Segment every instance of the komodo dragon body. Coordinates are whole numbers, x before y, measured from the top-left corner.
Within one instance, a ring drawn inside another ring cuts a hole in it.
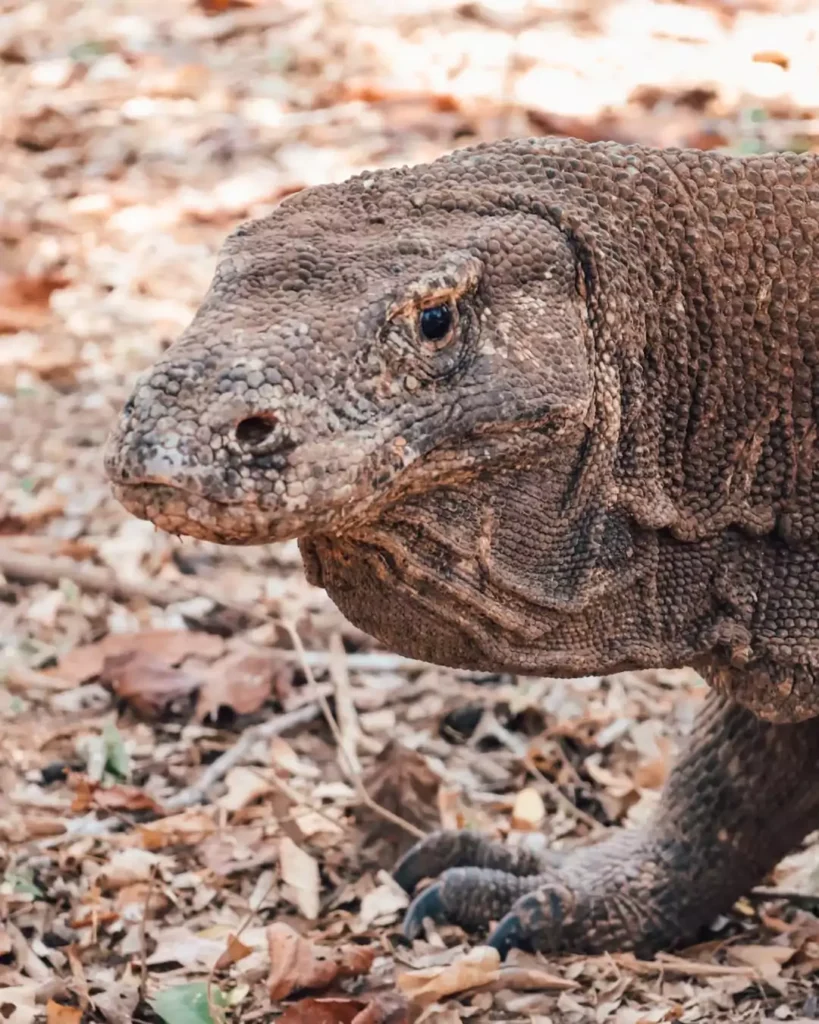
[[[537,138],[478,146],[423,166],[382,171],[302,192],[228,238],[209,292],[189,328],[137,386],[110,441],[106,467],[126,508],[167,530],[234,545],[298,537],[308,572],[353,622],[399,652],[443,665],[564,676],[693,664],[713,686],[652,821],[564,855],[518,851],[470,833],[439,832],[412,848],[396,869],[405,888],[440,875],[411,905],[404,927],[414,935],[426,916],[476,929],[500,920],[489,940],[503,951],[514,945],[589,952],[630,948],[644,955],[690,938],[819,825],[819,345],[819,161],[813,156],[777,155],[747,158]]]

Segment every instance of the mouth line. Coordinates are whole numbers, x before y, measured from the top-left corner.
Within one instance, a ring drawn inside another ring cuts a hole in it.
[[[117,495],[132,491],[136,493],[163,489],[172,491],[181,495],[189,496],[198,500],[211,504],[227,507],[245,506],[251,504],[245,500],[230,501],[203,494],[195,489],[164,480],[146,478],[134,480],[122,481],[112,479],[111,483],[114,490]],[[253,507],[258,508],[258,504],[253,501]]]

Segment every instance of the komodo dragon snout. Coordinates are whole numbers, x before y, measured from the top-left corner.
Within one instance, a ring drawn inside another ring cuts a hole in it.
[[[396,210],[390,192],[380,197],[358,181],[293,197],[267,218],[237,230],[226,243],[211,288],[189,328],[140,381],[123,412],[107,450],[107,469],[125,506],[169,531],[221,542],[260,543],[319,533],[342,534],[374,520],[406,495],[464,483],[492,462],[525,459],[525,437],[537,444],[542,462],[545,434],[557,439],[566,424],[582,423],[591,399],[589,342],[580,266],[563,233],[547,219],[516,213],[490,217],[467,211],[440,216],[446,196]],[[531,433],[512,429],[531,424]]]

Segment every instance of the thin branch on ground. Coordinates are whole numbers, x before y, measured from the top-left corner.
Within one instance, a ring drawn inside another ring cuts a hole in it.
[[[755,902],[759,902],[779,900],[786,901],[802,908],[816,913],[819,908],[819,894],[813,895],[790,890],[782,890],[760,886],[754,888],[747,894],[747,898]]]
[[[147,923],[150,912],[150,905],[157,874],[157,866],[153,865],[150,872],[147,885],[147,890],[143,906],[143,911],[139,929],[140,980],[138,986],[139,997],[142,1001],[146,998],[149,972],[147,960],[148,955],[147,948]]]
[[[71,680],[64,679],[41,672],[16,660],[4,665],[0,665],[0,679],[9,690],[19,693],[28,693],[33,690],[51,693],[62,692],[76,687],[76,683]]]
[[[351,691],[349,671],[346,661],[346,653],[340,636],[335,632],[330,636],[329,645],[330,660],[328,664],[329,675],[334,687],[335,695],[335,705],[344,756],[353,772],[358,776],[361,771],[361,764],[358,757],[358,749],[361,737],[360,727]]]
[[[568,815],[576,820],[585,824],[590,828],[592,835],[596,835],[607,831],[606,827],[590,815],[579,808],[563,793],[557,785],[546,777],[535,764],[531,754],[527,752],[522,759],[523,764],[530,773],[536,777],[554,803]]]
[[[189,599],[192,595],[186,590],[153,580],[146,580],[138,582],[120,580],[113,570],[77,561],[69,557],[34,554],[16,550],[6,542],[0,545],[0,572],[8,579],[26,583],[46,583],[52,586],[58,586],[62,580],[68,580],[83,590],[105,594],[116,600],[142,599],[161,607]]]
[[[320,689],[311,668],[304,657],[305,651],[299,635],[294,625],[285,619],[276,620],[286,630],[300,659],[302,669],[311,691],[315,696],[334,739],[345,760],[349,779],[353,785],[361,802],[372,811],[417,838],[424,838],[426,833],[379,804],[371,797],[354,767],[349,761],[339,727],[333,715],[326,698]]]
[[[312,702],[245,730],[233,745],[215,761],[206,768],[197,782],[164,801],[165,810],[177,811],[205,801],[212,786],[221,779],[248,754],[257,741],[269,739],[290,730],[307,724],[319,716],[321,712],[320,703]]]

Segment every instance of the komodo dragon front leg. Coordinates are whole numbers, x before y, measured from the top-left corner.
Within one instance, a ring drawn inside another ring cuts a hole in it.
[[[424,918],[456,923],[473,932],[498,922],[488,941],[504,955],[511,946],[528,946],[545,951],[599,952],[631,949],[644,956],[694,938],[698,930],[764,877],[807,833],[819,825],[819,718],[796,724],[772,725],[712,692],[699,714],[687,745],[669,779],[655,817],[643,828],[618,831],[597,844],[567,854],[542,856],[514,850],[469,831],[438,832],[419,842],[398,864],[394,877],[410,892],[423,878],[439,877],[414,900],[406,915],[405,930],[412,938],[421,932]]]

